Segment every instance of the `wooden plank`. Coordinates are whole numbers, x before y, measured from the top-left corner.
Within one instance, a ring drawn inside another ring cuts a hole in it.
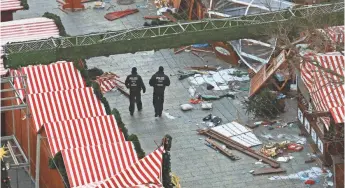
[[[254,170],[255,171],[251,174],[256,175],[261,175],[266,174],[279,173],[286,172],[286,170],[281,168],[262,168],[258,169]]]
[[[249,97],[251,97],[255,95],[263,86],[279,68],[286,60],[285,55],[286,55],[286,51],[284,49],[276,58],[272,58],[270,62],[270,65],[264,65],[259,71],[251,80],[250,84],[250,88]]]
[[[274,168],[279,168],[280,166],[280,164],[276,161],[260,153],[258,153],[254,150],[243,145],[227,137],[222,135],[215,131],[211,129],[199,129],[196,131],[200,134],[203,134],[215,139],[223,143],[227,146],[231,148],[235,149],[256,159],[261,160],[269,165]]]
[[[237,160],[241,159],[237,156],[233,155],[231,151],[229,151],[231,150],[225,147],[224,149],[223,147],[224,146],[218,143],[214,140],[209,138],[205,138],[207,139],[205,140],[217,149],[227,156],[232,160]]]
[[[162,16],[152,15],[148,16],[144,16],[144,19],[157,19],[162,18]]]

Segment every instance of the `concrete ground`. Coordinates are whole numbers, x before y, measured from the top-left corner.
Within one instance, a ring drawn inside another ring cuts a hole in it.
[[[135,112],[134,116],[130,117],[128,111],[128,98],[115,91],[105,94],[111,106],[119,110],[130,133],[137,134],[144,150],[148,153],[152,152],[165,134],[170,134],[173,138],[173,142],[171,154],[172,170],[181,180],[182,187],[193,188],[241,187],[290,188],[305,187],[302,180],[278,180],[274,181],[268,180],[268,176],[253,176],[248,172],[262,166],[253,163],[257,161],[236,151],[232,152],[242,158],[234,162],[205,145],[205,137],[196,134],[196,129],[203,128],[202,118],[211,113],[222,118],[224,123],[230,122],[236,119],[244,123],[250,120],[242,108],[241,103],[248,94],[247,91],[237,94],[237,99],[224,98],[213,103],[214,108],[210,111],[203,111],[197,108],[189,112],[183,112],[179,109],[181,104],[188,103],[189,97],[188,89],[190,85],[187,80],[179,81],[174,74],[188,66],[216,65],[225,68],[230,66],[211,55],[205,56],[206,62],[190,53],[185,52],[176,55],[169,49],[156,52],[152,55],[140,55],[126,54],[94,58],[87,60],[89,68],[95,67],[118,74],[123,80],[130,71],[131,67],[137,66],[139,74],[143,77],[148,92],[142,95],[144,109],[141,113]],[[56,1],[36,0],[28,0],[30,10],[17,12],[14,16],[14,20],[41,16],[45,12],[50,12],[59,15],[68,34],[73,35],[112,30],[117,30],[141,26],[144,22],[142,17],[149,14],[155,15],[156,10],[151,8],[145,9],[140,9],[140,12],[111,22],[103,18],[106,13],[112,11],[87,9],[88,10],[66,14],[59,10]],[[166,89],[164,108],[166,112],[177,118],[171,119],[163,115],[160,119],[155,119],[152,103],[152,88],[148,86],[148,81],[152,74],[157,70],[159,66],[164,66],[166,74],[170,76],[171,86]],[[304,164],[304,159],[307,155],[309,149],[305,147],[304,152],[292,153],[294,157],[289,163],[282,164],[283,168],[287,170],[287,174],[309,169],[316,164]],[[297,136],[298,131],[297,127],[275,129],[270,131],[265,127],[259,127],[254,131],[262,142],[268,142],[265,137],[260,136],[270,134],[275,138],[280,133]],[[287,108],[288,114],[281,117],[284,122],[296,121],[296,101],[290,100]],[[117,11],[143,4],[140,0],[129,6],[120,6],[113,1]],[[249,83],[242,83],[243,87],[249,87]],[[320,183],[312,187],[320,187]],[[212,94],[218,94],[224,92],[216,92]],[[199,91],[204,92],[205,88]],[[152,7],[152,1],[149,6]]]

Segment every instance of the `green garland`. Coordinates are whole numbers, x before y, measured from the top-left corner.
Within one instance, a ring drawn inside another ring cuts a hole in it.
[[[55,23],[59,31],[59,35],[64,37],[69,36],[66,32],[61,20],[60,17],[52,13],[46,12],[45,12],[42,17],[44,17],[54,20]],[[27,0],[22,0],[25,1]]]
[[[65,188],[69,188],[70,186],[66,170],[62,155],[61,151],[59,151],[54,157],[49,159],[49,168],[54,169],[58,169],[58,170],[62,177],[65,184]]]
[[[24,10],[28,10],[29,8],[29,4],[28,6],[27,0],[20,0],[20,5],[24,7],[23,8]]]
[[[118,127],[119,127],[124,135],[124,136],[127,141],[129,136],[128,134],[128,130],[125,126],[125,125],[122,121],[121,115],[120,115],[119,111],[115,108],[113,108],[112,113],[114,116],[117,122]]]
[[[128,138],[129,141],[133,141],[131,142],[133,143],[137,154],[139,159],[141,159],[145,157],[145,153],[141,147],[141,145],[138,138],[135,134],[131,134]]]
[[[173,186],[171,178],[171,163],[170,159],[171,159],[170,155],[170,151],[172,143],[172,138],[171,136],[167,134],[163,139],[163,144],[165,151],[165,153],[163,153],[163,162],[162,171],[163,187],[168,188],[172,188]]]

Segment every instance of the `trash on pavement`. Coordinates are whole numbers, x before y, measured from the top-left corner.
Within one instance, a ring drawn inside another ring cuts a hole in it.
[[[273,176],[267,179],[272,180],[283,180],[294,179],[298,179],[304,181],[308,180],[310,179],[316,181],[314,182],[319,182],[320,175],[321,177],[322,175],[322,169],[318,167],[312,167],[311,169],[303,171],[293,174],[292,174],[285,176]]]
[[[181,107],[182,110],[185,111],[192,110],[194,107],[192,105],[188,104],[182,104]]]
[[[202,100],[200,99],[191,99],[188,101],[192,104],[198,104],[202,102]]]
[[[169,119],[175,119],[177,118],[173,116],[166,112],[163,112],[164,115]]]
[[[211,114],[207,115],[207,116],[203,118],[203,121],[207,121],[212,119],[212,114]]]
[[[208,110],[212,109],[212,103],[203,102],[202,104],[201,102],[201,108],[204,110]]]
[[[249,80],[249,76],[246,76],[238,77],[230,75],[229,73],[232,73],[238,70],[234,68],[229,68],[231,69],[226,69],[218,71],[207,71],[208,73],[208,75],[194,75],[193,77],[189,77],[189,80],[191,84],[196,85],[201,85],[205,83],[212,85],[215,88],[212,90],[225,90],[229,89],[229,87],[228,82],[231,81],[237,80],[238,81],[245,81]]]
[[[195,95],[196,90],[194,86],[190,86],[188,90],[189,93],[191,97],[194,97]]]
[[[300,146],[302,145],[291,143],[293,144],[289,144],[288,147],[288,149],[292,151],[299,151],[303,150],[303,146]]]
[[[308,180],[307,180],[303,183],[309,185],[314,185],[315,183],[315,181],[310,179]]]
[[[288,162],[295,157],[291,156],[281,156],[283,157],[278,157],[276,160],[279,162]]]

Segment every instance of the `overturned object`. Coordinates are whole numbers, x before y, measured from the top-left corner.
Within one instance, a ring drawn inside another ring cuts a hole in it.
[[[182,103],[181,108],[183,111],[188,111],[193,109],[194,107],[192,105],[188,104],[183,104]]]
[[[113,12],[108,13],[104,16],[107,20],[112,21],[126,16],[132,14],[139,12],[139,10],[137,9],[127,9],[123,11],[119,11]]]

